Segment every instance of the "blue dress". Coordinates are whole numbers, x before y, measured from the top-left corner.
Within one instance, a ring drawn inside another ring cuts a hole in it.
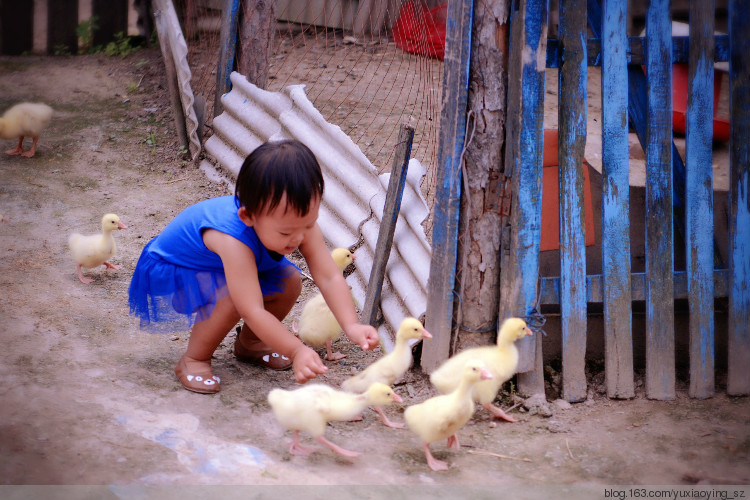
[[[202,239],[203,229],[214,229],[230,235],[247,245],[254,253],[262,294],[267,295],[281,291],[282,280],[290,275],[297,267],[281,255],[267,250],[259,240],[254,229],[244,224],[237,215],[238,205],[233,195],[205,200],[187,208],[171,221],[160,234],[149,242],[143,250],[135,269],[129,288],[130,313],[140,318],[140,327],[155,332],[164,332],[186,330],[195,322],[201,321],[209,317],[217,301],[228,294],[222,261],[218,255],[207,248]]]

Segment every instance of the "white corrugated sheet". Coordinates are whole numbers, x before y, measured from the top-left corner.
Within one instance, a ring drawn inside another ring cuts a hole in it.
[[[203,161],[201,168],[214,179],[224,179],[232,186],[245,156],[266,140],[297,139],[311,148],[322,168],[326,185],[318,222],[330,247],[350,247],[359,240],[358,226],[367,219],[362,228],[364,242],[356,251],[356,271],[347,278],[357,301],[363,305],[382,217],[389,174],[378,176],[375,168],[351,139],[338,127],[327,122],[306,97],[303,85],[292,85],[279,92],[267,92],[248,82],[244,76],[235,72],[231,74],[232,90],[221,98],[224,112],[213,120],[214,133],[204,144],[209,159]],[[421,224],[430,212],[419,188],[426,169],[413,158],[409,163],[407,178],[382,293],[381,306],[386,323],[380,332],[387,351],[392,348],[394,331],[405,316],[420,317],[426,310],[426,289],[429,272],[431,250]]]

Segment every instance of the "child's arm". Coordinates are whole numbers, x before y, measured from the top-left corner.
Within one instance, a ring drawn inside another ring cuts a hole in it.
[[[306,261],[311,274],[329,307],[349,339],[364,350],[374,349],[379,343],[379,335],[374,327],[359,322],[354,305],[351,292],[341,272],[334,262],[325,244],[322,233],[317,223],[306,235],[299,249]]]
[[[265,309],[254,256],[250,248],[238,240],[224,233],[209,229],[204,232],[203,239],[208,248],[219,255],[223,264],[230,297],[239,317],[243,318],[251,330],[271,349],[292,359],[295,378],[298,382],[303,383],[328,370],[316,352],[308,347],[289,331],[284,326],[274,315]]]

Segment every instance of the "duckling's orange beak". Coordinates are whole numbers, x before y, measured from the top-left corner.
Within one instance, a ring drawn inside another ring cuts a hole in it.
[[[394,391],[393,397],[393,401],[397,403],[403,403],[403,399],[397,394]]]
[[[489,372],[486,368],[482,368],[481,371],[481,380],[489,380],[494,378],[491,372]]]
[[[353,252],[351,255],[352,262],[354,262],[356,260],[356,256]]]
[[[422,339],[432,339],[433,337],[427,330],[423,328],[422,331]]]
[[[120,221],[118,221],[118,229],[127,229],[127,226],[123,223]]]

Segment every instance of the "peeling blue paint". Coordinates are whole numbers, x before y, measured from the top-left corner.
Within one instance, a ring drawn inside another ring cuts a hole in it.
[[[714,392],[714,293],[713,279],[714,255],[712,160],[714,73],[713,62],[714,1],[707,1],[692,7],[690,27],[691,33],[688,105],[686,120],[686,152],[685,225],[686,259],[690,312],[689,324],[690,380],[689,392],[692,397],[709,398]]]

